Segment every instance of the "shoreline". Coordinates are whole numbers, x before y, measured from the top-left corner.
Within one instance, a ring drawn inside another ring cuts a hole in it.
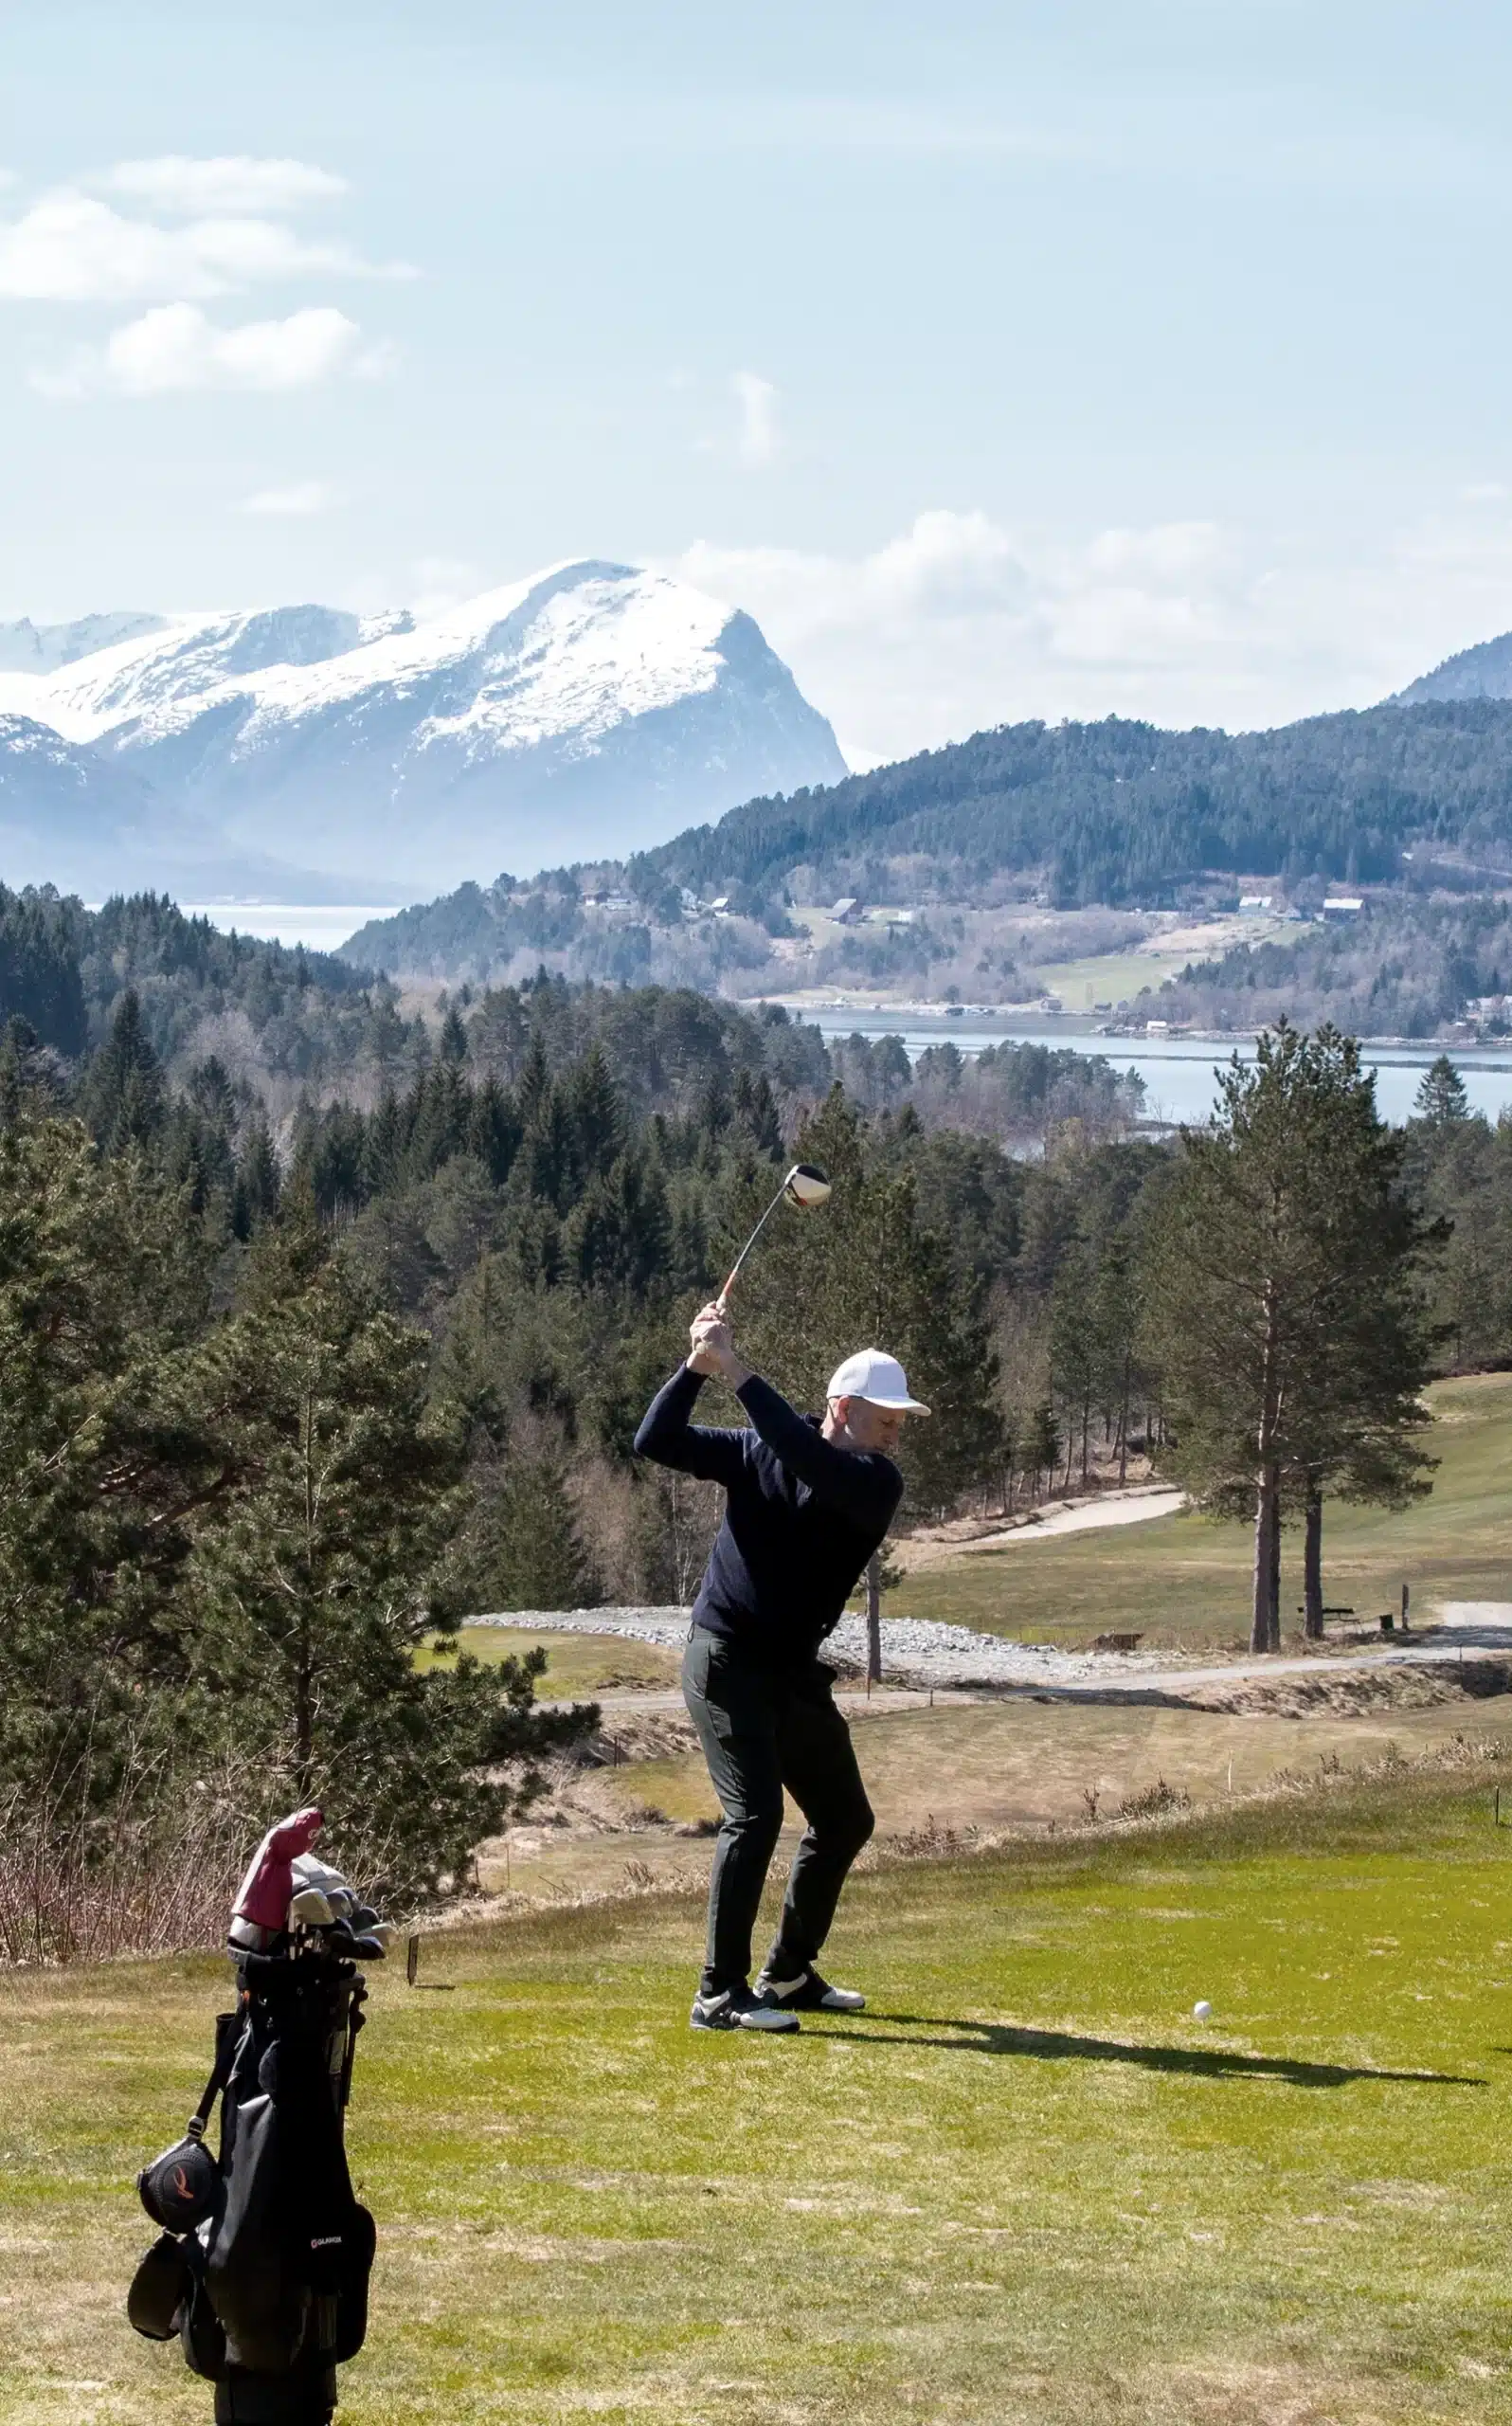
[[[1049,1012],[1033,1005],[952,1005],[927,1001],[854,1001],[829,996],[819,999],[801,993],[729,997],[736,1008],[756,1014],[765,1006],[783,1008],[793,1017],[827,1026],[843,1018],[872,1026],[880,1022],[936,1024],[945,1038],[960,1027],[977,1031],[987,1025],[1000,1026],[1006,1038],[1019,1031],[1101,1039],[1111,1048],[1129,1046],[1160,1050],[1179,1059],[1174,1047],[1192,1046],[1228,1048],[1253,1044],[1265,1028],[1215,1030],[1173,1026],[1151,1035],[1145,1027],[1113,1028],[1093,1014]],[[1482,1058],[1500,1054],[1512,1072],[1512,1035],[1497,1039],[1450,1040],[1360,1033],[1360,1047],[1433,1059],[1441,1054]]]

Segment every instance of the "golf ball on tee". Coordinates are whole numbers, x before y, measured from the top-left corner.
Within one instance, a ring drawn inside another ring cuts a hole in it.
[[[1193,2018],[1201,2022],[1207,2022],[1211,2018],[1213,2009],[1210,2001],[1200,1998],[1195,2004],[1193,2010]]]

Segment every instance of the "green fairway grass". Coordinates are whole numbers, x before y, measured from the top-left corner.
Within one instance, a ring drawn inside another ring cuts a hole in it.
[[[959,1555],[909,1575],[888,1598],[887,1614],[949,1620],[1029,1640],[1078,1645],[1106,1631],[1141,1631],[1151,1645],[1238,1646],[1248,1634],[1253,1537],[1246,1525],[1218,1525],[1185,1514]],[[1328,1503],[1323,1532],[1327,1602],[1349,1605],[1366,1621],[1398,1605],[1401,1583],[1410,1582],[1417,1616],[1426,1620],[1432,1599],[1512,1599],[1512,1375],[1495,1374],[1440,1383],[1429,1394],[1435,1421],[1424,1445],[1441,1460],[1430,1496],[1398,1512]],[[1284,1629],[1300,1628],[1301,1533],[1294,1528],[1287,1533],[1282,1597]]]
[[[548,1666],[537,1689],[545,1698],[588,1697],[618,1689],[647,1690],[675,1687],[680,1670],[679,1652],[618,1637],[570,1633],[543,1634],[525,1628],[473,1625],[460,1628],[457,1646],[489,1664],[522,1655],[540,1644],[548,1652]],[[440,1654],[431,1643],[418,1650],[415,1662],[423,1669],[454,1656],[450,1651]]]
[[[422,1973],[455,1989],[429,1996],[380,1976],[358,2060],[351,2156],[381,2231],[369,2347],[342,2379],[351,2426],[601,2419],[618,2426],[1409,2426],[1512,2419],[1504,2105],[1512,2078],[1511,1834],[1491,1829],[1489,1769],[1442,1778],[1399,1777],[1138,1836],[1083,1839],[855,1880],[843,1907],[832,1968],[871,1992],[865,2018],[816,2018],[790,2042],[696,2037],[685,2025],[701,1929],[696,1899],[656,1898],[437,1935]],[[130,2189],[134,2167],[177,2134],[204,2076],[225,1966],[186,1960],[0,1979],[0,2418],[29,2426],[171,2426],[209,2416],[210,2395],[169,2350],[135,2342],[119,2312],[126,2276],[151,2234]]]

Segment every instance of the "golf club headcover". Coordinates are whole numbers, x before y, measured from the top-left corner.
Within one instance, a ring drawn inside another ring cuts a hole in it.
[[[233,1919],[274,1931],[283,1928],[293,1888],[292,1861],[306,1851],[323,1824],[323,1813],[313,1805],[287,1817],[268,1829],[242,1882],[233,1906]]]

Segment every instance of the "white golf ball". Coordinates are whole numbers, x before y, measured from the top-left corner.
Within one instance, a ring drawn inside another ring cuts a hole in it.
[[[1194,2003],[1193,2018],[1200,2022],[1206,2022],[1211,2019],[1213,2009],[1210,2001],[1202,1999]]]

